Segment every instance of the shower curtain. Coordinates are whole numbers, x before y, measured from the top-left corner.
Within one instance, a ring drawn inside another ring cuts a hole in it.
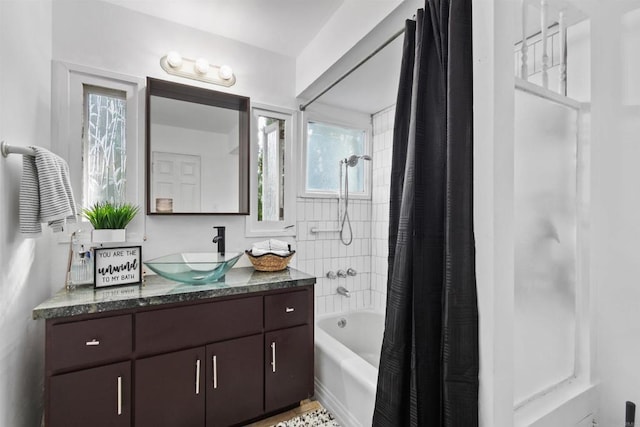
[[[426,0],[425,8],[418,11],[415,21],[409,20],[406,24],[400,83],[396,105],[391,182],[389,240],[389,264],[386,320],[373,421],[373,426],[473,427],[478,425],[478,323],[473,225],[473,141],[471,0]]]

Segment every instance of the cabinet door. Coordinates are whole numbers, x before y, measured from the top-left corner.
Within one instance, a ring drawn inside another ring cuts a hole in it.
[[[231,425],[257,417],[263,413],[263,365],[262,334],[212,344],[207,346],[207,383],[206,387],[207,413],[207,427],[219,427]]]
[[[307,398],[313,394],[313,336],[309,324],[296,327],[265,333],[265,409],[267,413],[298,402]]]
[[[135,364],[135,427],[204,427],[205,419],[205,389],[204,385],[205,359],[205,350],[203,346],[198,348],[181,351],[139,360]]]
[[[128,361],[51,377],[49,385],[48,427],[84,427],[88,426],[97,427],[127,427],[131,425],[131,362]]]

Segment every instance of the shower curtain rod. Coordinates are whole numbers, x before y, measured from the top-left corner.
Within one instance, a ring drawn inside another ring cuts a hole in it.
[[[404,28],[394,34],[380,46],[377,48],[370,54],[349,70],[330,85],[309,101],[299,105],[300,111],[305,111],[307,107],[313,103],[319,98],[338,84],[361,66],[392,42],[399,36],[405,32]]]

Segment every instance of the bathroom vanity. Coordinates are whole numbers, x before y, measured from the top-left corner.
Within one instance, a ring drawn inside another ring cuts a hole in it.
[[[314,277],[292,269],[271,273],[256,272],[251,268],[236,268],[227,273],[224,282],[197,286],[180,284],[149,275],[144,286],[98,290],[83,288],[61,292],[32,311],[35,319],[46,319],[45,376],[45,420],[48,427],[94,426],[182,426],[227,426],[241,424],[294,405],[313,395],[313,349]]]

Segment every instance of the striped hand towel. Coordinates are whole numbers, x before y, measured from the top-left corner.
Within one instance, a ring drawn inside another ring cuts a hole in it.
[[[19,209],[20,230],[22,234],[35,235],[42,232],[41,223],[46,223],[56,232],[62,231],[66,221],[75,222],[77,211],[72,189],[70,183],[68,166],[65,160],[43,148],[32,146],[36,156],[23,155],[23,172],[20,184]]]

